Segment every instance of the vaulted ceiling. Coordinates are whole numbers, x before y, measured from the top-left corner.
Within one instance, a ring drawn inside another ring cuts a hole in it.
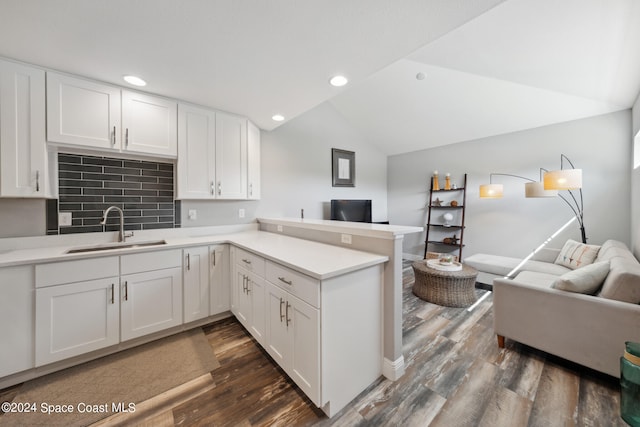
[[[630,108],[640,91],[640,3],[636,0],[413,0],[397,2],[387,0],[319,1],[278,0],[0,0],[0,56],[121,85],[123,74],[136,74],[148,81],[146,91],[247,116],[264,130],[271,130],[324,102],[329,102],[384,153],[394,154],[490,136]],[[334,74],[343,74],[351,80],[346,87],[334,88],[327,83]],[[272,121],[273,114],[283,114],[285,122]]]

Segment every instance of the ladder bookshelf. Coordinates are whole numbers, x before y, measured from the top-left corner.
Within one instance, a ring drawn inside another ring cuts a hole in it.
[[[431,178],[430,196],[429,196],[424,257],[426,259],[430,247],[435,249],[435,252],[447,253],[458,252],[458,261],[462,262],[462,253],[465,224],[467,175],[465,172],[462,187],[447,189],[434,189],[434,177]],[[443,220],[443,215],[448,212],[452,214],[453,218],[450,223]],[[440,201],[440,195],[444,199]]]

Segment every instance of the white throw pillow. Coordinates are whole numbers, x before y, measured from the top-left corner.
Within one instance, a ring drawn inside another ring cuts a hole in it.
[[[608,274],[610,269],[609,262],[605,261],[591,264],[581,268],[568,272],[564,274],[554,281],[552,288],[566,291],[593,295],[602,285]]]
[[[571,269],[575,269],[593,263],[597,256],[601,246],[595,245],[590,245],[582,243],[569,239],[565,244],[556,259],[554,263],[564,266]]]

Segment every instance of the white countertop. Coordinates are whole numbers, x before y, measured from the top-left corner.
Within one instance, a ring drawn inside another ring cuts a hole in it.
[[[68,249],[91,246],[84,244],[24,248],[0,251],[0,267],[34,264],[100,257],[152,251],[174,249],[202,245],[228,243],[253,252],[320,280],[326,279],[388,261],[388,257],[331,245],[306,240],[273,233],[254,230],[249,230],[222,234],[203,235],[194,237],[177,235],[165,237],[166,244],[162,245],[121,249],[112,249],[103,251],[67,254]],[[158,239],[154,235],[154,239],[144,238],[129,239],[126,243],[135,243]]]
[[[418,233],[425,230],[421,227],[396,225],[368,223],[349,222],[330,220],[309,219],[295,218],[258,218],[258,222],[264,224],[270,224],[320,230],[346,233],[356,235],[367,236],[385,239],[395,239],[406,234]]]

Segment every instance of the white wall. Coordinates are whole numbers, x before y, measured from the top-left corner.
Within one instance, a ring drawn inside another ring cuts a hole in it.
[[[367,143],[328,102],[317,107],[272,131],[262,133],[262,200],[257,208],[256,215],[266,217],[300,217],[300,209],[304,209],[305,218],[329,219],[329,204],[331,199],[372,199],[372,221],[387,221],[387,163],[386,156]],[[354,188],[332,187],[332,165],[331,148],[337,148],[355,152],[356,175]]]
[[[466,172],[468,180],[464,258],[474,253],[482,252],[510,256],[525,256],[575,215],[561,199],[524,199],[524,180],[507,177],[495,177],[493,183],[504,183],[505,195],[503,199],[479,199],[479,184],[489,183],[489,173],[508,173],[538,179],[540,167],[552,170],[560,168],[560,153],[567,155],[577,168],[583,169],[584,220],[589,243],[598,244],[609,238],[618,239],[630,245],[630,203],[631,189],[629,178],[631,171],[631,111],[626,111],[447,146],[389,157],[388,162],[388,193],[390,221],[395,224],[422,226],[426,223],[429,180],[434,169],[441,173],[450,172],[456,179]],[[404,252],[421,256],[424,250],[424,234],[405,236]],[[560,247],[567,237],[580,240],[579,227],[573,224],[549,246]]]

